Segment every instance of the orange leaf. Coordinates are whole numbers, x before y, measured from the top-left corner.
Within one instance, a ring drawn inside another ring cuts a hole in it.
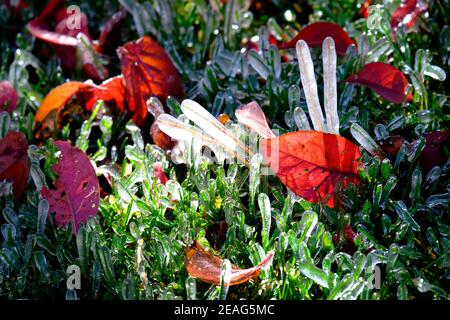
[[[85,108],[90,111],[91,111],[95,103],[99,100],[103,100],[108,106],[113,107],[122,112],[124,108],[125,90],[123,82],[123,76],[120,75],[109,79],[104,81],[101,85],[89,87],[83,90],[83,95],[86,100],[85,104]]]
[[[168,96],[172,96],[180,98],[183,96],[183,85],[175,67],[164,49],[156,42],[148,36],[144,36],[136,41],[127,43],[123,46],[118,48],[117,52],[119,56],[126,87],[126,99],[128,103],[128,109],[133,115],[133,119],[139,126],[143,123],[147,116],[148,112],[146,102],[151,96],[157,96],[161,100],[165,100]]]
[[[260,141],[260,149],[272,169],[283,183],[296,194],[313,203],[317,203],[325,200],[329,207],[334,207],[336,187],[340,182],[344,188],[350,183],[359,184],[359,177],[357,167],[358,159],[361,155],[358,146],[341,136],[317,131],[298,131],[285,134],[273,139],[264,140]]]
[[[0,140],[0,181],[9,180],[13,182],[13,193],[16,200],[17,200],[22,196],[28,180],[29,172],[29,164],[27,152],[28,146],[25,136],[19,132],[9,132],[4,138]]]
[[[222,259],[216,256],[214,256],[209,252],[205,251],[198,242],[194,241],[193,245],[185,249],[185,266],[190,276],[197,278],[205,282],[211,283],[216,285],[220,285]],[[270,263],[273,258],[274,252],[270,251],[259,265],[248,269],[242,269],[235,265],[231,264],[231,273],[230,286],[244,283],[258,276],[262,268]]]
[[[77,93],[82,89],[91,87],[93,85],[81,82],[74,81],[65,83],[55,88],[48,93],[37,112],[34,119],[38,122],[42,122],[50,113],[54,111],[58,111]]]

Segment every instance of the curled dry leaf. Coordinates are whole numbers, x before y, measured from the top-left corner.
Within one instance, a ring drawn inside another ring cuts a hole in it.
[[[73,70],[80,64],[86,75],[96,80],[102,80],[106,78],[108,73],[99,60],[91,42],[92,38],[89,33],[87,16],[82,12],[75,11],[64,8],[65,0],[50,0],[47,6],[37,18],[28,23],[27,28],[32,35],[41,40],[52,44],[56,52],[61,60],[61,64],[66,68]],[[54,30],[50,30],[49,24],[55,21],[55,26]]]
[[[6,111],[10,113],[11,112],[15,109],[17,104],[18,96],[16,91],[9,81],[0,81],[0,111],[6,110]]]
[[[160,100],[164,100],[169,96],[173,96],[179,98],[183,97],[183,85],[175,67],[166,52],[158,43],[148,36],[144,36],[136,41],[127,43],[123,46],[118,48],[117,52],[121,62],[122,73],[124,77],[126,89],[126,99],[128,104],[128,108],[131,113],[136,124],[141,125],[147,117],[148,112],[146,102],[151,96],[157,96]]]
[[[408,29],[412,28],[416,23],[417,19],[419,18],[421,14],[427,10],[428,5],[425,1],[421,0],[402,0],[402,1],[398,8],[393,12],[390,24],[394,32],[396,32],[398,28],[404,25]]]
[[[321,47],[325,38],[330,37],[334,39],[337,54],[342,55],[346,53],[347,48],[351,45],[356,45],[355,41],[351,39],[342,27],[334,23],[326,22],[317,22],[309,25],[303,28],[293,39],[288,42],[281,45],[281,49],[295,48],[298,41],[303,40],[307,43],[309,47]]]
[[[313,203],[326,202],[329,207],[334,207],[335,203],[336,188],[339,184],[344,188],[350,183],[359,184],[358,161],[361,155],[358,146],[341,136],[317,131],[298,131],[285,134],[275,138],[260,141],[260,149],[269,165],[282,182],[297,195]]]
[[[264,113],[260,107],[257,102],[254,101],[240,107],[235,111],[235,115],[238,121],[242,124],[248,127],[257,133],[263,138],[267,139],[276,137],[277,136],[273,133],[268,124]]]
[[[13,194],[16,200],[20,199],[25,189],[29,175],[29,161],[27,153],[28,145],[25,136],[19,132],[9,132],[4,138],[0,140],[0,181],[8,180],[13,182]]]
[[[215,285],[220,285],[222,259],[206,251],[198,242],[194,241],[193,245],[185,249],[185,266],[190,276]],[[274,255],[274,251],[270,251],[259,265],[248,269],[242,269],[235,265],[231,264],[231,276],[229,286],[241,284],[246,282],[258,276],[263,268],[269,264],[272,260]]]
[[[58,176],[55,182],[55,189],[49,189],[44,186],[41,192],[42,197],[48,200],[50,207],[49,214],[54,213],[57,226],[60,227],[70,223],[73,227],[74,233],[77,234],[79,227],[81,223],[86,223],[90,216],[95,216],[98,209],[100,197],[99,182],[94,169],[87,155],[79,149],[71,146],[69,142],[65,141],[57,141],[53,143],[61,152],[61,156],[59,162],[52,167]]]
[[[106,80],[98,86],[91,86],[83,88],[82,93],[85,100],[85,108],[90,111],[98,100],[102,100],[110,107],[118,111],[123,111],[124,109],[125,89],[123,80],[123,76],[120,75]]]
[[[412,98],[412,95],[407,96],[407,90],[408,82],[404,74],[398,69],[388,64],[380,62],[374,62],[365,65],[359,73],[350,76],[344,81],[347,82],[365,86],[371,89],[388,101],[398,104]]]
[[[93,85],[87,83],[74,81],[65,83],[51,90],[44,99],[42,103],[35,116],[36,122],[40,122],[44,121],[48,116],[54,112],[58,112],[71,98],[81,90],[92,87]]]

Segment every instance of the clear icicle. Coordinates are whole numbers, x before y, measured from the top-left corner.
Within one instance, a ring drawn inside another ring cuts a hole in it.
[[[330,37],[327,37],[323,43],[323,52],[322,54],[323,58],[324,92],[324,107],[326,115],[326,121],[328,130],[330,133],[339,134],[339,119],[337,109],[337,93],[336,70],[336,53],[334,40]]]
[[[318,93],[317,85],[314,73],[314,68],[312,60],[308,46],[305,41],[299,40],[296,45],[297,57],[298,57],[301,80],[305,95],[311,120],[313,124],[315,130],[324,132],[325,130],[324,120],[319,100]]]

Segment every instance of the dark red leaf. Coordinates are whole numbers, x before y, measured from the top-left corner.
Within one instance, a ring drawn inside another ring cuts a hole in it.
[[[127,14],[126,8],[122,8],[119,12],[116,13],[107,21],[102,30],[98,42],[98,48],[99,52],[104,53],[112,54],[115,49],[120,41],[120,30],[123,21]]]
[[[201,280],[205,282],[220,285],[222,259],[216,256],[214,256],[209,252],[202,248],[198,242],[194,241],[193,245],[189,247],[185,250],[185,266],[190,276]],[[259,265],[248,269],[240,269],[238,266],[231,264],[231,278],[229,284],[229,286],[237,285],[249,281],[249,280],[257,277],[260,273],[261,269],[272,261],[274,252],[270,251]]]
[[[85,74],[95,80],[104,80],[107,76],[107,71],[100,63],[91,43],[92,38],[89,34],[87,16],[81,12],[78,20],[72,15],[79,14],[76,12],[72,12],[62,7],[65,1],[56,0],[52,0],[38,17],[31,21],[27,26],[28,30],[37,38],[46,42],[52,44],[61,61],[61,64],[66,68],[73,70],[80,63]],[[76,39],[83,33],[86,44]],[[49,24],[55,20],[55,29],[51,30]],[[78,58],[77,49],[81,53]]]
[[[408,99],[412,98],[411,96],[407,96],[406,92],[408,84],[408,82],[404,74],[396,68],[388,64],[380,62],[374,62],[365,65],[357,74],[350,75],[345,81],[347,82],[365,86],[370,88],[385,99],[396,104],[405,102]]]
[[[6,111],[10,113],[11,112],[15,109],[17,104],[18,96],[16,91],[9,81],[0,81],[0,111],[6,110]]]
[[[16,200],[19,200],[25,189],[29,175],[29,162],[27,153],[28,145],[25,136],[19,132],[9,132],[4,138],[0,140],[0,181],[8,180],[13,182],[13,193]]]
[[[336,188],[340,183],[344,189],[350,183],[359,184],[359,178],[357,166],[361,155],[358,146],[341,136],[317,131],[298,131],[285,134],[275,138],[260,141],[260,149],[269,165],[282,182],[296,194],[313,203],[326,202],[330,208],[335,206],[335,200]]]
[[[378,141],[378,145],[379,144],[381,149],[388,158],[392,160],[395,159],[396,156],[404,142],[405,141],[403,137],[398,135],[394,135],[396,136],[389,136],[388,138]]]
[[[95,103],[99,100],[103,100],[105,104],[114,109],[118,111],[124,111],[125,107],[124,106],[125,93],[124,80],[122,75],[115,77],[111,78],[105,81],[100,85],[87,88],[82,90],[82,94],[85,100],[85,108],[90,111],[91,111]]]
[[[290,41],[281,45],[282,49],[290,48],[294,48],[299,40],[303,40],[311,47],[322,47],[322,44],[325,38],[330,37],[334,39],[337,54],[341,55],[345,54],[347,49],[349,45],[355,44],[356,45],[355,41],[351,39],[341,26],[334,23],[326,22],[317,22],[309,25],[300,30],[296,37],[295,37]]]
[[[43,198],[48,200],[50,206],[49,215],[53,212],[56,214],[56,224],[60,227],[68,224],[72,224],[76,235],[81,223],[86,223],[90,216],[95,216],[97,212],[100,198],[99,183],[96,173],[87,155],[82,151],[76,147],[72,147],[70,143],[66,141],[55,141],[54,144],[61,152],[61,156],[59,162],[52,167],[58,176],[56,180],[54,190],[43,187],[41,193]]]
[[[154,143],[155,144],[165,151],[173,149],[175,145],[175,141],[172,140],[171,137],[166,134],[161,130],[160,129],[156,121],[154,121],[152,125],[150,130],[150,134]]]
[[[425,147],[421,154],[419,158],[419,162],[421,166],[425,173],[429,172],[433,167],[438,166],[442,166],[446,162],[448,158],[444,152],[444,146],[449,147],[448,142],[449,135],[449,131],[437,131],[429,133],[425,134],[426,143]]]
[[[175,67],[167,54],[161,46],[148,36],[145,36],[134,42],[128,42],[117,50],[121,62],[122,72],[125,80],[126,92],[126,99],[128,103],[128,109],[133,114],[133,119],[138,125],[142,124],[147,117],[148,112],[146,102],[151,96],[157,96],[160,100],[164,100],[169,96],[173,96],[179,98],[183,97],[183,85]]]
[[[428,4],[421,0],[402,0],[402,2],[398,8],[393,12],[391,20],[391,26],[394,32],[403,25],[408,29],[412,28],[416,23],[417,19],[419,18],[421,14],[427,10]]]

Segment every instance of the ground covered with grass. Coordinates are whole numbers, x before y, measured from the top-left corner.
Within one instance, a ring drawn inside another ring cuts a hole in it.
[[[0,207],[1,211],[0,292],[1,299],[433,299],[450,299],[449,151],[448,147],[449,87],[446,78],[450,63],[449,0],[391,0],[289,1],[202,0],[8,1],[0,3]],[[256,141],[278,141],[283,149],[287,132],[306,151],[288,149],[300,157],[326,157],[328,166],[298,170],[301,179],[287,179],[302,161],[287,164],[286,174],[269,174],[266,154],[253,148]],[[318,130],[301,70],[306,73],[305,51],[299,53],[298,39],[309,47],[321,104],[327,116],[328,129]],[[337,109],[336,129],[331,130],[326,98],[329,87],[327,44],[336,47]],[[249,146],[244,161],[225,161],[227,136],[216,135],[209,115]],[[204,137],[182,141],[177,132],[192,122],[202,128]],[[328,150],[328,144],[317,146],[324,136],[346,142],[344,149]],[[191,119],[184,99],[195,100],[208,111],[196,110],[197,119]],[[233,274],[234,265],[247,270],[244,276]],[[80,282],[68,278],[80,271]],[[359,156],[348,160],[350,148]],[[306,136],[319,137],[311,145]],[[350,160],[353,169],[341,169]]]

